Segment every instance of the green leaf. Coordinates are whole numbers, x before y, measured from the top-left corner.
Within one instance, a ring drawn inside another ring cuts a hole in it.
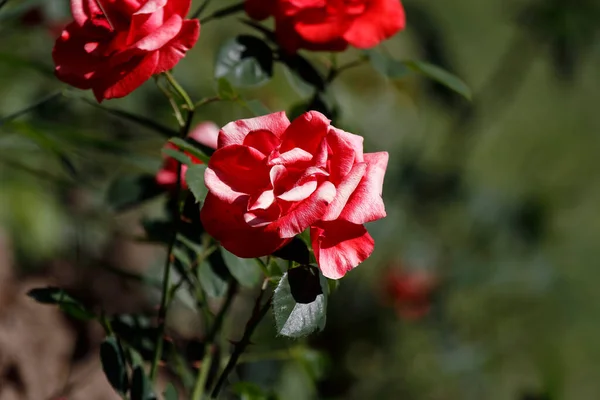
[[[385,76],[394,79],[401,78],[407,75],[410,71],[408,67],[404,63],[382,54],[374,50],[367,50],[363,53],[365,53],[373,67],[380,73]]]
[[[161,194],[164,190],[157,184],[154,176],[147,174],[140,175],[120,176],[110,186],[107,193],[107,201],[113,210],[119,212],[130,208],[136,206]]]
[[[194,164],[187,169],[186,176],[186,182],[188,186],[192,192],[197,202],[202,202],[205,198],[208,193],[208,189],[206,187],[204,183],[204,174],[206,169],[206,165],[202,164]]]
[[[164,400],[178,400],[179,398],[178,393],[176,389],[172,383],[169,383],[166,388],[164,392]]]
[[[131,400],[157,400],[157,396],[153,393],[152,385],[149,379],[145,373],[142,366],[138,366],[134,368],[132,377],[131,392]]]
[[[229,81],[224,77],[218,79],[217,84],[217,93],[220,99],[225,100],[230,100],[228,101],[236,100],[239,96]]]
[[[284,52],[280,52],[279,58],[283,63],[301,79],[319,91],[323,91],[326,85],[325,80],[321,73],[305,58],[299,54],[291,55],[287,54]]]
[[[267,400],[268,397],[259,386],[253,383],[249,382],[238,382],[233,385],[233,392],[239,396],[240,400]]]
[[[47,287],[45,288],[36,288],[29,291],[27,295],[42,304],[57,305],[65,313],[76,319],[86,321],[97,318],[95,314],[89,310],[82,304],[62,289],[55,287]]]
[[[403,63],[408,68],[415,72],[419,73],[442,84],[466,98],[466,99],[471,100],[472,96],[471,90],[466,84],[466,83],[456,76],[441,68],[425,62],[417,61],[407,61]]]
[[[186,140],[179,138],[175,137],[168,140],[173,144],[183,151],[190,153],[194,157],[206,164],[208,164],[210,157],[208,154],[210,152],[214,152],[214,150],[202,145],[195,141],[193,143]]]
[[[220,49],[216,57],[215,74],[216,79],[226,77],[232,85],[238,87],[257,86],[265,83],[269,81],[273,74],[273,55],[269,46],[262,39],[249,35],[241,35],[226,42]]]
[[[240,284],[241,285],[247,287],[254,287],[260,283],[262,276],[262,272],[255,259],[250,259],[240,258],[229,252],[223,248],[221,248],[221,254],[229,271]]]
[[[129,380],[124,352],[117,338],[113,336],[108,336],[102,343],[100,347],[100,357],[103,370],[108,381],[111,385],[119,394],[124,395],[129,390]]]
[[[226,293],[229,280],[231,276],[220,252],[215,251],[201,264],[198,273],[199,280],[202,287],[208,296],[215,298],[222,297]]]
[[[256,99],[253,99],[242,104],[256,116],[261,116],[266,115],[272,113],[262,102]]]
[[[162,149],[162,154],[168,157],[170,157],[174,159],[182,164],[187,166],[191,166],[192,165],[192,161],[188,155],[187,155],[183,152],[182,151],[171,148],[166,147]]]
[[[326,280],[320,273],[319,269],[313,266],[304,266],[294,268],[285,273],[275,290],[273,301],[273,307],[277,331],[281,335],[294,338],[304,337],[313,332],[324,328],[326,321],[327,295],[327,285]]]

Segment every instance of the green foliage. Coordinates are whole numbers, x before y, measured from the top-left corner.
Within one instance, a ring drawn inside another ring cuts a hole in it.
[[[304,337],[315,331],[324,329],[326,321],[327,297],[327,285],[326,280],[320,273],[319,268],[312,266],[301,266],[290,270],[284,274],[276,288],[273,299],[273,307],[277,331],[281,335],[294,338]]]
[[[208,192],[208,190],[204,183],[204,174],[206,169],[206,165],[202,164],[193,164],[187,169],[186,174],[186,182],[188,186],[192,192],[197,202],[202,202],[205,198]]]
[[[132,376],[131,389],[131,400],[156,400],[158,399],[152,388],[152,384],[149,379],[144,370],[143,366],[139,365],[134,368]]]
[[[117,338],[113,336],[108,336],[102,343],[100,347],[100,357],[104,373],[108,381],[111,385],[119,394],[124,395],[129,391],[129,379],[125,355],[121,344]]]
[[[269,46],[263,41],[257,37],[246,35],[241,35],[226,42],[219,51],[216,58],[215,73],[215,78],[221,78],[226,77],[232,85],[237,87],[258,86],[263,84],[269,81],[273,74],[273,55]]]
[[[91,320],[96,318],[96,315],[77,300],[62,289],[54,287],[48,287],[44,288],[38,288],[32,289],[26,294],[41,304],[58,305],[63,312],[76,319],[86,321]]]
[[[248,259],[240,258],[221,247],[220,251],[224,261],[229,271],[238,282],[241,285],[247,287],[254,287],[260,283],[262,276],[262,272],[255,259]]]
[[[115,211],[120,212],[139,205],[144,202],[149,200],[163,193],[163,189],[157,185],[154,175],[144,174],[137,175],[132,175],[120,176],[112,182],[107,193],[107,204]]]

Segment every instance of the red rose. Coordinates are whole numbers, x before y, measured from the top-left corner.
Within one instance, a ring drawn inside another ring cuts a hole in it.
[[[177,160],[170,157],[166,157],[162,167],[158,172],[156,176],[156,183],[167,190],[176,190],[178,181],[177,174],[179,168]],[[217,138],[219,131],[218,126],[211,122],[203,122],[196,127],[188,136],[201,144],[211,148],[216,149],[217,145]],[[181,165],[181,187],[185,190],[187,187],[185,177],[187,170],[187,165]],[[203,164],[200,160],[186,152],[185,153],[194,164]],[[175,145],[169,142],[165,146],[166,148],[179,149]]]
[[[349,45],[359,48],[371,48],[403,29],[405,25],[405,14],[400,0],[246,0],[245,7],[248,14],[253,18],[260,20],[272,15],[275,17],[277,39],[282,47],[292,53],[301,48],[312,50],[333,51],[342,51]]]
[[[81,89],[92,89],[98,101],[126,96],[155,74],[172,69],[198,39],[200,27],[198,20],[188,20],[184,19],[190,7],[191,0],[71,0],[71,10],[75,21],[69,24],[62,32],[53,49],[53,58],[56,66],[55,71],[58,78],[71,85]]]
[[[312,246],[318,263],[325,277],[337,279],[369,257],[374,247],[374,241],[364,227],[364,223],[382,218],[386,215],[381,193],[388,157],[386,152],[363,154],[363,138],[331,126],[329,120],[319,112],[312,111],[302,115],[290,123],[284,112],[228,123],[219,133],[217,150],[212,156],[205,174],[205,183],[209,190],[200,214],[205,230],[222,243],[224,248],[240,257],[250,258],[268,255],[285,245],[295,236],[310,227]]]

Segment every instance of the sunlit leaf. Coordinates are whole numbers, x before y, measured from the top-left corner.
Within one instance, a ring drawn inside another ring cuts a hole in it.
[[[247,287],[254,287],[260,283],[262,276],[262,272],[255,259],[250,259],[240,258],[229,252],[223,248],[221,248],[221,254],[229,271],[240,284],[241,285]]]

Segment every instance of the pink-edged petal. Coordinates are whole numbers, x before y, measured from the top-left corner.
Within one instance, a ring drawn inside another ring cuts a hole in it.
[[[266,190],[254,198],[250,198],[248,205],[248,211],[252,211],[260,209],[265,210],[272,206],[275,200],[275,196],[274,195],[273,190]]]
[[[158,53],[154,52],[142,58],[135,58],[118,68],[110,71],[107,76],[98,77],[93,90],[96,99],[100,102],[104,99],[118,98],[123,97],[134,91],[152,76],[158,62]]]
[[[353,46],[360,48],[370,48],[375,46],[384,40],[389,38],[405,27],[405,13],[401,2],[397,0],[373,0],[369,4],[365,12],[355,19],[351,25],[343,35],[344,39]]]
[[[316,8],[304,8],[298,13],[294,17],[297,22],[295,28],[301,38],[310,43],[330,43],[343,37],[344,34],[352,24],[352,18],[342,13],[332,14],[326,11],[327,6]]]
[[[232,203],[243,194],[252,195],[269,188],[270,182],[269,170],[264,161],[264,156],[258,151],[252,148],[240,145],[231,145],[217,150],[212,156],[205,173],[205,183],[209,190],[216,196],[222,200],[227,202]]]
[[[200,34],[200,24],[198,20],[184,20],[180,31],[175,38],[174,38],[162,48],[160,50],[160,57],[155,74],[167,71],[175,67],[180,60],[185,56],[187,52],[195,46]]]
[[[144,4],[134,15],[152,14],[155,13],[166,6],[169,1],[170,0],[147,0]]]
[[[272,203],[271,206],[265,209],[258,209],[250,210],[243,215],[244,220],[249,226],[254,227],[265,227],[270,224],[281,216],[281,207],[276,203]]]
[[[169,0],[165,8],[167,10],[167,14],[171,15],[176,14],[184,18],[185,18],[189,11],[191,7],[191,0]]]
[[[262,130],[266,130],[272,133],[279,139],[290,123],[284,111],[258,117],[234,121],[229,123],[222,128],[218,140],[218,148],[234,144],[243,144],[246,137],[250,132]]]
[[[344,178],[350,171],[356,162],[356,153],[352,143],[351,144],[341,130],[331,129],[327,136],[327,140],[329,147],[329,163],[330,181],[334,183],[336,186],[340,184]]]
[[[292,239],[281,239],[276,232],[266,230],[262,227],[250,227],[243,218],[248,197],[242,197],[232,204],[221,200],[210,191],[203,204],[200,215],[204,229],[213,237],[220,242],[223,247],[239,257],[250,258],[269,255],[289,242]]]
[[[346,175],[342,181],[337,187],[336,197],[330,205],[322,219],[324,221],[332,221],[338,218],[346,206],[349,199],[360,183],[364,176],[367,169],[367,163],[358,163],[353,166],[351,171]]]
[[[242,143],[246,146],[250,146],[260,151],[266,156],[270,154],[280,143],[280,139],[276,135],[271,132],[267,130],[258,130],[250,132],[244,139]]]
[[[355,155],[355,163],[363,162],[364,160],[363,152],[364,146],[364,138],[361,136],[347,132],[338,128],[331,126],[330,129],[331,132],[335,132],[335,134],[344,139],[346,143],[350,145],[354,151]]]
[[[322,140],[327,134],[328,129],[331,121],[318,111],[309,111],[296,118],[287,128],[281,139],[281,147],[279,150],[280,153],[284,153],[294,149],[301,149],[312,155],[316,154]]]
[[[310,197],[303,201],[294,205],[286,214],[277,221],[269,226],[268,229],[277,231],[279,236],[283,238],[291,238],[300,233],[319,220],[335,197],[336,191],[334,185],[329,182],[325,181],[314,191]]]
[[[165,21],[158,27],[146,36],[134,43],[131,47],[139,50],[148,52],[160,49],[177,36],[181,30],[183,22],[182,18],[178,15],[173,15]]]
[[[350,223],[345,221],[338,220],[329,222],[322,222],[315,226],[311,227],[311,241],[317,262],[324,276],[331,279],[340,279],[349,271],[356,267],[370,256],[374,249],[374,241],[367,231],[364,226]]]
[[[297,202],[302,201],[308,198],[317,188],[318,183],[315,177],[302,183],[294,187],[286,192],[279,195],[276,197],[282,200],[292,202]]]
[[[268,161],[269,165],[285,165],[287,166],[300,163],[308,163],[313,159],[313,155],[306,151],[300,148],[294,148],[290,150],[283,153],[275,152],[270,155]]]
[[[201,144],[210,148],[216,149],[217,145],[217,140],[218,134],[220,129],[215,123],[210,121],[206,121],[201,123],[196,126],[188,136],[193,139],[197,142]]]
[[[377,153],[367,153],[364,155],[367,168],[363,178],[348,200],[344,209],[340,215],[340,218],[356,224],[361,224],[377,220],[385,217],[386,213],[384,203],[382,197],[382,192],[384,177],[387,166],[389,156],[387,152],[379,152]]]

